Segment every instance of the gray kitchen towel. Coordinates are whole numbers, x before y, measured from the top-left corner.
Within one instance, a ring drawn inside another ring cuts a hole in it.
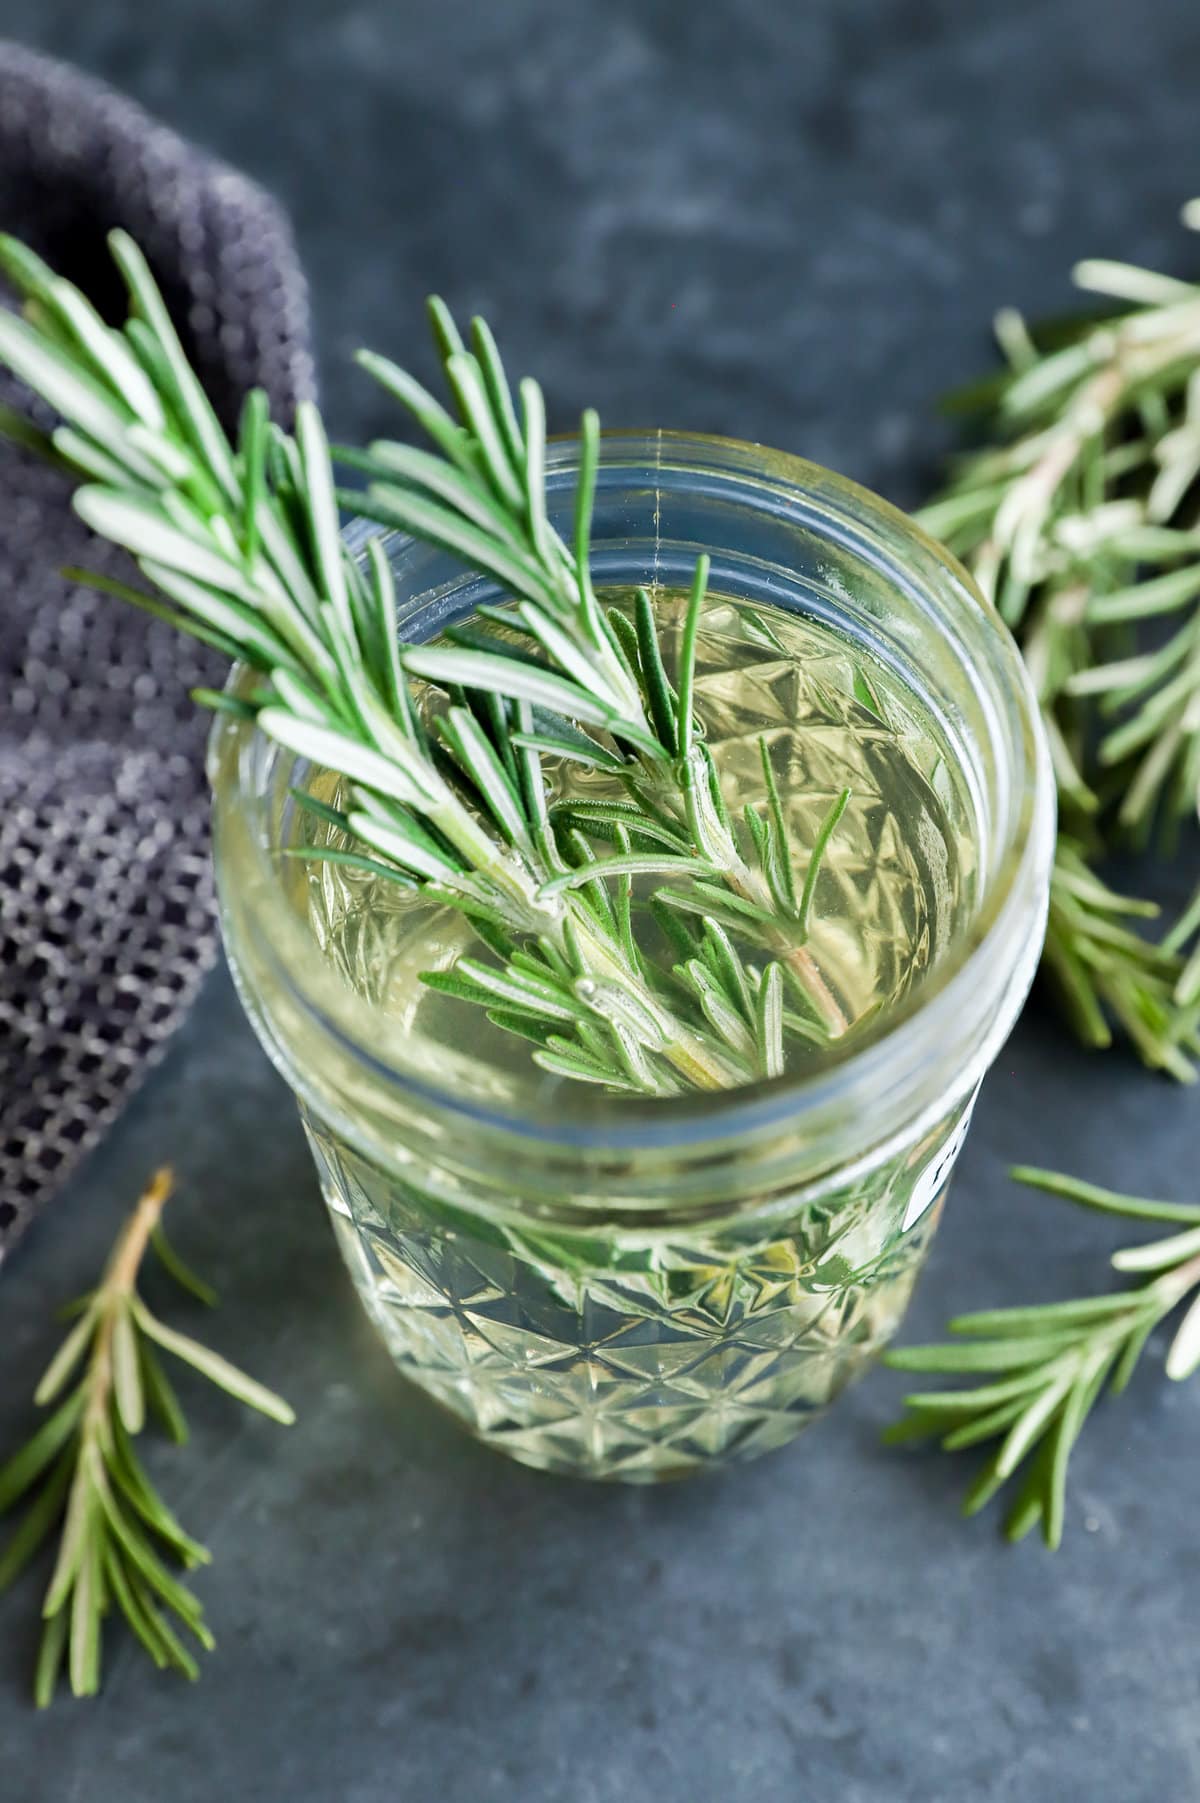
[[[216,932],[208,857],[208,810],[202,759],[207,720],[188,700],[188,687],[219,678],[221,661],[163,625],[60,576],[64,564],[128,576],[122,554],[92,538],[70,512],[67,480],[32,456],[3,445],[0,461],[0,1258],[116,1113],[182,1017],[215,953]],[[105,245],[106,231],[122,225],[145,250],[194,365],[227,426],[249,385],[262,384],[280,420],[313,388],[306,291],[286,220],[275,203],[244,177],[190,146],[134,105],[89,77],[10,44],[0,43],[0,228],[23,238],[112,318],[122,317],[123,293]],[[29,406],[15,383],[0,375],[0,404]]]

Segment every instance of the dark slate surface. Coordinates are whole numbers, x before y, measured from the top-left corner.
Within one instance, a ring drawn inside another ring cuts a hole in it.
[[[1200,1796],[1200,1690],[1195,1625],[1199,1391],[1165,1386],[1152,1367],[1090,1430],[1077,1456],[1065,1550],[1054,1560],[954,1518],[963,1472],[943,1459],[886,1455],[875,1443],[902,1384],[878,1374],[795,1448],[730,1477],[650,1494],[575,1487],[521,1471],[476,1448],[391,1375],[338,1266],[296,1120],[220,976],[131,1112],[4,1272],[0,1445],[28,1422],[26,1397],[53,1341],[50,1306],[89,1282],[128,1199],[151,1166],[170,1156],[184,1177],[174,1233],[225,1297],[209,1337],[292,1397],[303,1420],[289,1435],[192,1389],[194,1446],[155,1460],[169,1493],[216,1554],[199,1583],[221,1645],[195,1689],[155,1674],[114,1639],[103,1699],[37,1718],[26,1705],[35,1594],[5,1602],[0,1651],[0,1798],[6,1803],[394,1803],[640,1803],[713,1798],[1132,1802]],[[940,443],[932,397],[979,364],[993,307],[1060,308],[1072,258],[1103,253],[1189,267],[1175,209],[1200,182],[1195,96],[1200,20],[1192,1],[1012,0],[1005,8],[902,0],[708,0],[504,0],[346,0],[181,0],[149,10],[137,0],[1,0],[0,29],[92,67],[276,188],[292,211],[315,286],[328,407],[338,430],[368,432],[384,415],[345,358],[361,339],[411,359],[425,289],[491,315],[515,364],[542,373],[558,421],[589,400],[611,420],[729,431],[803,451],[913,502]],[[1115,1060],[1087,1059],[1035,1008],[990,1079],[911,1327],[931,1335],[951,1309],[1066,1293],[1104,1281],[1105,1225],[1010,1188],[1003,1167],[1015,1156],[1182,1198],[1195,1193],[1197,1102]]]

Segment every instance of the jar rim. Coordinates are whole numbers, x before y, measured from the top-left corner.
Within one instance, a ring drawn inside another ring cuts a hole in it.
[[[600,467],[608,471],[667,450],[691,469],[788,494],[862,537],[901,536],[905,570],[956,595],[990,634],[989,652],[1018,705],[1022,763],[1002,854],[993,861],[967,927],[870,1037],[833,1050],[817,1067],[724,1090],[664,1098],[610,1097],[587,1085],[561,1086],[550,1100],[522,1096],[520,1107],[497,1105],[454,1090],[387,1055],[388,1027],[378,1010],[313,953],[312,938],[283,894],[283,860],[255,814],[256,798],[245,778],[275,752],[252,722],[220,712],[211,733],[209,767],[214,799],[215,856],[224,917],[228,888],[236,884],[254,893],[262,953],[314,1030],[326,1034],[361,1070],[365,1081],[399,1088],[421,1108],[486,1133],[556,1148],[617,1153],[642,1147],[723,1145],[782,1130],[821,1142],[839,1121],[878,1112],[881,1137],[935,1108],[934,1120],[977,1083],[1009,1030],[1027,989],[1040,947],[1040,931],[1031,932],[1030,907],[1046,891],[1053,844],[1053,783],[1031,682],[1008,630],[962,566],[905,514],[859,484],[791,454],[717,435],[655,429],[601,434]],[[565,436],[547,442],[547,470],[571,473],[578,441]],[[345,532],[355,550],[380,533],[405,546],[414,542],[358,519]],[[259,680],[257,672],[235,665],[227,689],[235,697]],[[996,960],[1009,958],[1014,973],[1005,998],[995,980]],[[927,1081],[931,1060],[944,1072],[938,1084]],[[237,952],[226,932],[227,949],[237,972]],[[963,1068],[945,1074],[960,1049]],[[989,996],[993,1018],[980,1021]]]

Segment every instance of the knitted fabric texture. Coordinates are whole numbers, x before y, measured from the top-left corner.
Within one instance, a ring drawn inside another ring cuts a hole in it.
[[[70,510],[67,479],[23,451],[0,445],[0,937],[0,1258],[119,1109],[184,1014],[217,950],[203,760],[207,719],[188,699],[189,687],[221,679],[221,659],[135,610],[64,580],[58,570],[70,564],[129,578],[127,559],[86,532]],[[245,178],[188,145],[137,107],[90,78],[14,46],[0,44],[0,228],[24,239],[113,319],[122,318],[123,292],[104,239],[118,225],[136,237],[150,261],[191,360],[226,426],[233,424],[245,389],[260,383],[282,421],[313,388],[306,292],[286,220],[275,203]],[[0,402],[27,409],[29,397],[0,373]]]

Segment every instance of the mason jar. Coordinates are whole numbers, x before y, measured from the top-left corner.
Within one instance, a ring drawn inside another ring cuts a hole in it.
[[[219,715],[211,743],[216,865],[225,945],[243,1003],[267,1051],[295,1093],[340,1247],[360,1296],[401,1371],[486,1442],[530,1466],[597,1478],[653,1482],[759,1454],[788,1442],[867,1367],[897,1328],[932,1238],[978,1088],[1026,997],[1042,944],[1053,843],[1053,787],[1029,681],[1011,638],[964,571],[902,514],[851,482],[790,456],[727,440],[657,432],[603,438],[593,531],[593,574],[598,587],[686,588],[698,550],[712,554],[711,592],[821,623],[924,699],[963,804],[967,871],[954,913],[934,922],[931,968],[873,1024],[791,1074],[728,1091],[640,1101],[551,1077],[518,1080],[476,1048],[476,1015],[463,1003],[459,1043],[436,1047],[403,1012],[381,1006],[324,953],[303,864],[281,855],[296,829],[289,793],[304,772],[249,724]],[[386,533],[404,639],[422,640],[501,594],[435,549]],[[548,516],[569,539],[578,447],[563,441],[548,451]],[[358,554],[376,528],[356,523],[348,541]],[[253,673],[234,671],[233,693],[254,686]]]

